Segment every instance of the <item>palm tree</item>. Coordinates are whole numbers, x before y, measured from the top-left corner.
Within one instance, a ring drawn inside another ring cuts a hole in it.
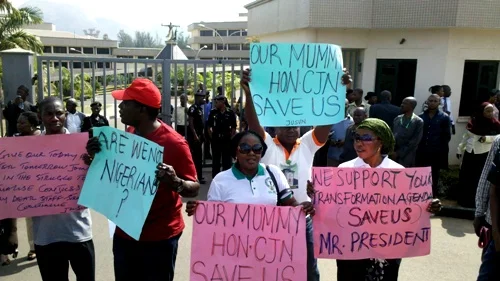
[[[14,8],[10,2],[6,0],[0,0],[0,12],[4,12],[4,16],[0,18],[0,51],[15,48],[20,48],[32,51],[39,54],[43,53],[43,45],[39,39],[35,36],[27,33],[23,30],[23,26],[34,24],[39,24],[43,22],[43,14],[41,10],[35,7],[26,7],[18,9]]]

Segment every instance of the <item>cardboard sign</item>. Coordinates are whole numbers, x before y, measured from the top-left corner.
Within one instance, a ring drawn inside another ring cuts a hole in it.
[[[314,199],[316,214],[313,219],[314,227],[315,255],[319,258],[340,259],[344,260],[373,258],[384,259],[390,259],[428,255],[430,251],[430,241],[431,235],[430,214],[427,209],[432,199],[432,177],[431,168],[384,169],[337,168],[313,168],[313,178],[317,192]]]
[[[301,281],[307,280],[307,262],[305,216],[300,208],[283,207],[213,202],[199,202],[193,220],[193,229],[190,274],[190,281],[223,280],[238,280],[273,281],[278,280]]]
[[[346,88],[341,82],[341,78],[344,74],[342,53],[340,47],[332,44],[285,44],[253,43],[250,48],[250,57],[252,73],[250,86],[257,115],[262,126],[280,127],[291,126],[312,126],[333,124],[339,122],[345,118],[345,104]]]
[[[63,134],[59,135],[52,135],[17,137],[0,138],[0,219],[11,218],[32,217],[73,212],[84,209],[76,204],[88,169],[87,165],[83,162],[82,157],[86,152],[85,147],[88,140],[88,134]]]
[[[144,138],[109,127],[94,128],[94,135],[99,138],[101,145],[101,151],[97,153],[89,169],[80,197],[79,204],[93,209],[104,215],[132,237],[138,240],[147,217],[158,188],[155,178],[156,165],[163,162],[163,147]]]

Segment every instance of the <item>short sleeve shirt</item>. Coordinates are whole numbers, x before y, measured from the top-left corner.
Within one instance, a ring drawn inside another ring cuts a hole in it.
[[[311,180],[314,155],[324,144],[319,142],[314,135],[314,130],[311,130],[299,138],[290,155],[283,146],[282,146],[277,138],[272,138],[266,131],[265,136],[265,142],[268,148],[261,162],[270,165],[275,165],[283,172],[291,189],[293,190],[295,199],[300,203],[305,202],[310,202],[311,200],[307,194],[307,181]]]
[[[371,168],[368,164],[364,162],[361,158],[358,157],[350,161],[343,163],[339,165],[339,168]],[[384,158],[380,165],[374,168],[398,169],[404,169],[405,167],[396,162],[392,160],[388,157],[384,157]]]
[[[273,165],[269,165],[269,169],[273,174],[277,182],[278,188],[276,188],[267,170],[263,164],[260,164],[256,175],[252,178],[248,178],[239,171],[235,166],[218,174],[212,181],[208,193],[208,201],[216,201],[240,204],[255,204],[270,205],[277,206],[278,191],[280,192],[289,188],[288,183],[284,175],[279,168]]]
[[[41,246],[45,246],[53,243],[62,242],[78,243],[88,241],[92,239],[92,224],[90,211],[88,208],[80,211],[64,214],[49,215],[45,216],[33,217],[33,226],[34,244]],[[66,128],[66,134],[70,134]],[[46,133],[42,132],[42,137]]]
[[[144,225],[142,231],[139,241],[163,241],[181,234],[185,226],[182,214],[182,203],[180,195],[164,183],[160,183],[159,187]],[[197,175],[188,144],[184,138],[175,132],[173,128],[158,120],[162,124],[158,129],[145,137],[145,138],[158,144],[164,147],[163,162],[173,167],[178,177],[185,180],[193,181],[197,181]],[[116,229],[116,235],[125,239],[134,240],[118,227]],[[135,132],[134,127],[128,127],[127,131],[131,133]]]

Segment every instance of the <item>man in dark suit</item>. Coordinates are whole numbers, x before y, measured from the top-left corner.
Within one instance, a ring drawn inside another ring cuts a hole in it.
[[[29,95],[29,89],[23,85],[20,85],[17,90],[17,98],[13,101],[9,101],[3,111],[3,115],[7,122],[7,132],[6,136],[12,136],[18,133],[17,128],[17,120],[22,112],[27,112],[29,111],[36,112],[36,106],[35,106],[26,100]]]
[[[400,113],[400,107],[391,104],[392,94],[388,91],[382,91],[380,95],[380,103],[372,105],[370,108],[369,117],[372,118],[376,118],[385,121],[392,129],[394,120]]]

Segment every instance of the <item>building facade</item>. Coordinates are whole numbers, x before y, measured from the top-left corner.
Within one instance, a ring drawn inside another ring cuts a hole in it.
[[[450,163],[458,163],[454,156],[468,120],[478,99],[493,89],[499,88],[500,36],[500,1],[468,0],[424,1],[401,0],[368,1],[354,0],[258,0],[247,5],[248,13],[248,30],[250,36],[258,36],[262,42],[283,42],[328,43],[340,45],[344,53],[344,66],[349,69],[355,78],[355,86],[363,88],[365,92],[372,91],[379,93],[383,90],[390,90],[393,94],[393,103],[399,104],[405,96],[414,96],[418,101],[417,114],[421,111],[421,105],[429,95],[429,87],[433,85],[449,85],[452,89],[452,114],[457,123],[457,132],[450,143]]]
[[[222,58],[232,60],[247,60],[249,57],[249,45],[246,40],[247,36],[247,21],[237,21],[235,22],[205,22],[193,23],[188,26],[188,30],[191,35],[187,42],[191,48],[183,50],[188,58],[193,59],[202,59],[209,60]]]
[[[108,38],[104,34],[103,38],[98,38],[88,35],[84,36],[69,32],[63,31],[57,31],[55,25],[51,23],[44,23],[36,25],[31,25],[24,28],[24,32],[37,36],[44,45],[44,55],[67,57],[70,56],[83,56],[104,58],[108,57],[113,58],[148,59],[153,59],[163,50],[160,48],[119,48],[119,42]],[[73,62],[73,68],[81,68],[81,62]],[[68,67],[69,62],[61,60],[60,64],[64,67]],[[91,68],[90,62],[84,62],[84,68]],[[103,68],[105,64],[98,62],[96,68]],[[54,67],[58,66],[59,62],[54,62]],[[110,64],[106,62],[106,68],[110,68]]]

